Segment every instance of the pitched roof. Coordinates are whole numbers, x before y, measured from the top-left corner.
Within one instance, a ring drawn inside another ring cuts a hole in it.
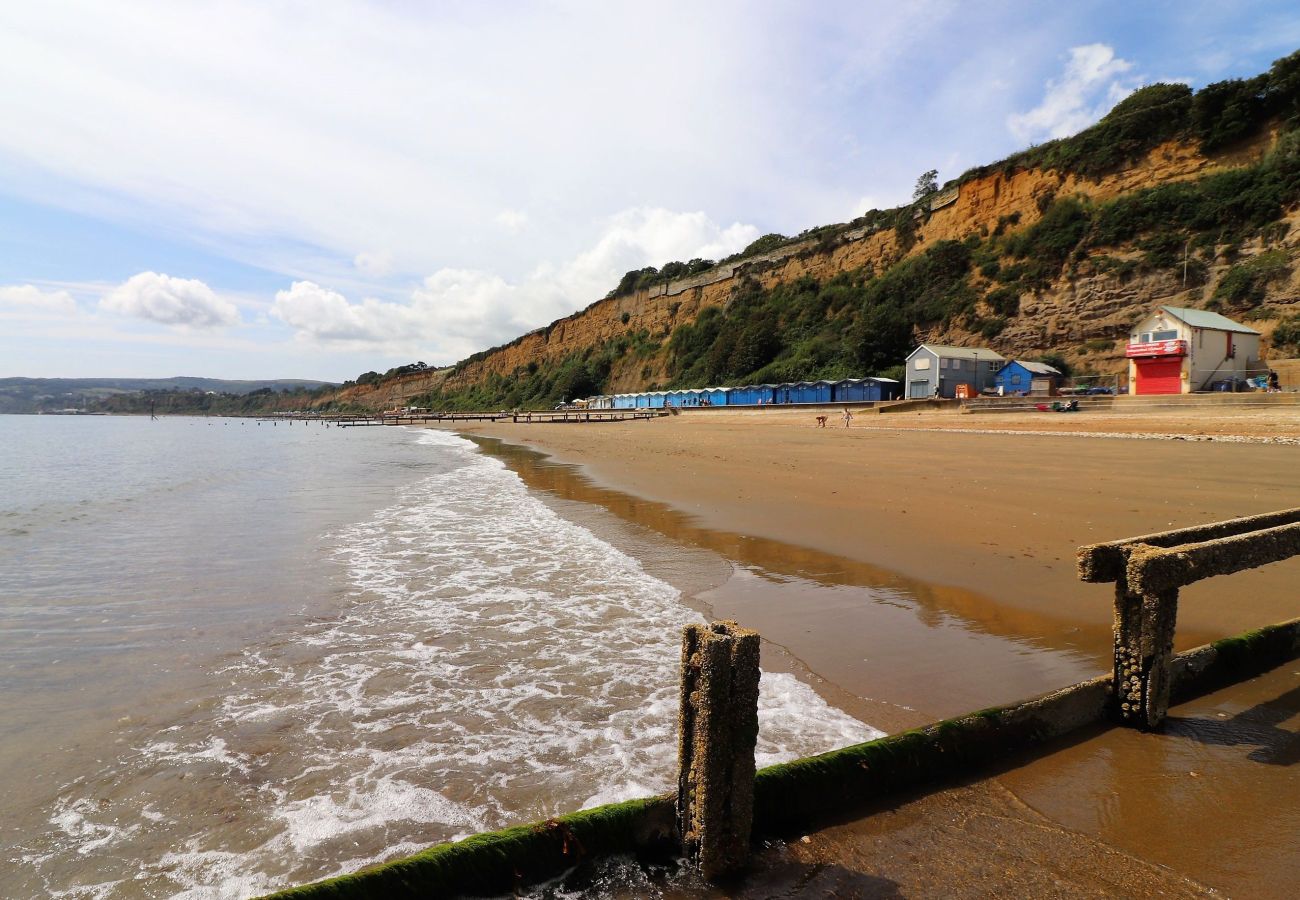
[[[909,356],[914,355],[919,349],[926,349],[940,357],[947,358],[975,359],[992,361],[1005,359],[1000,354],[986,348],[959,347],[926,343],[922,343]]]
[[[1059,370],[1045,363],[1020,360],[1013,360],[1008,363],[1015,363],[1033,374],[1046,375],[1063,375]]]
[[[1258,331],[1229,319],[1217,313],[1209,311],[1168,306],[1162,306],[1161,309],[1193,328],[1199,328],[1226,331],[1247,334],[1261,334]]]

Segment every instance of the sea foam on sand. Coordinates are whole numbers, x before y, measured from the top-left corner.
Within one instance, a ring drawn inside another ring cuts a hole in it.
[[[548,508],[505,466],[457,436],[425,430],[415,439],[448,458],[448,470],[402,489],[396,503],[331,538],[348,575],[349,597],[341,614],[251,647],[225,670],[232,689],[209,716],[169,728],[163,738],[122,756],[110,779],[146,779],[181,767],[195,774],[186,782],[93,808],[71,796],[51,819],[62,840],[41,862],[55,867],[59,853],[86,849],[127,858],[121,867],[108,866],[99,885],[78,885],[85,895],[116,897],[123,878],[190,897],[231,897],[335,874],[469,833],[671,789],[675,770],[677,675],[681,627],[702,617],[683,603],[677,589],[648,574],[636,560]],[[788,673],[763,673],[757,760],[760,766],[871,739],[881,733],[827,705],[812,689]],[[158,859],[130,860],[132,825],[157,829],[161,820],[173,833],[175,850]],[[217,804],[234,818],[221,824],[183,811],[203,802]]]

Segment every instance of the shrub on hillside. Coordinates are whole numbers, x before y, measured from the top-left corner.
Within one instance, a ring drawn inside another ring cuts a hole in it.
[[[1213,296],[1214,300],[1230,305],[1251,307],[1258,306],[1264,299],[1266,287],[1271,282],[1285,277],[1290,274],[1289,262],[1286,252],[1282,250],[1272,250],[1231,267],[1216,286]]]
[[[1300,50],[1274,62],[1268,72],[1249,79],[1232,79],[1208,85],[1197,92],[1192,105],[1192,122],[1204,152],[1213,152],[1252,135],[1270,119],[1279,118],[1284,126],[1295,125],[1300,118]]]
[[[1028,258],[1054,265],[1058,271],[1086,235],[1091,224],[1091,212],[1080,202],[1072,197],[1053,201],[1041,219],[1029,228],[1006,239],[1005,247],[1008,254],[1021,258]]]
[[[1272,346],[1276,349],[1296,355],[1300,355],[1300,315],[1292,315],[1279,323],[1274,332],[1271,339]]]
[[[1002,286],[992,291],[985,296],[985,301],[997,315],[1004,317],[1012,316],[1018,313],[1020,301],[1020,292],[1014,286]]]

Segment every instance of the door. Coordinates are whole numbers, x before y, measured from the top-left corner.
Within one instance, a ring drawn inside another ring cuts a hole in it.
[[[1182,392],[1181,372],[1182,368],[1182,358],[1172,359],[1145,359],[1137,360],[1137,394],[1142,395],[1169,394],[1177,394]]]

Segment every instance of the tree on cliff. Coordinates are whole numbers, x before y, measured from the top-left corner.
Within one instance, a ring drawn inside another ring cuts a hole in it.
[[[927,198],[938,191],[937,170],[932,169],[921,174],[916,181],[913,193],[913,202],[919,202]]]

